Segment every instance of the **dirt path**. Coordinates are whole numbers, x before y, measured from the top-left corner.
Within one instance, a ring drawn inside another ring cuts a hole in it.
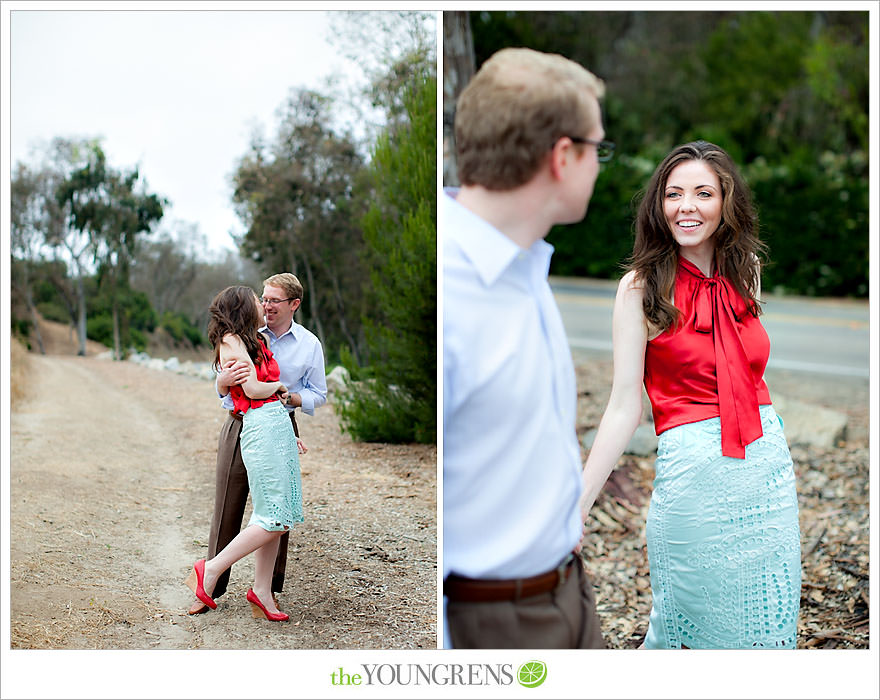
[[[275,624],[253,619],[244,596],[253,579],[253,556],[234,565],[228,593],[218,600],[218,610],[192,618],[185,613],[193,598],[183,581],[193,561],[205,555],[213,500],[216,440],[223,417],[210,383],[129,363],[76,357],[31,355],[29,396],[15,406],[11,418],[10,512],[11,648],[120,649],[364,648],[369,649],[435,648],[436,617],[436,451],[435,447],[356,444],[341,430],[329,404],[299,420],[309,453],[302,458],[305,523],[291,534],[286,585],[279,606],[292,616],[289,624]]]

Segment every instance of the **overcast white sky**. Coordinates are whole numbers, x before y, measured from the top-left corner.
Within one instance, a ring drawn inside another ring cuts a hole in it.
[[[11,167],[20,160],[28,161],[32,145],[57,137],[102,137],[109,163],[116,168],[139,166],[151,192],[167,197],[173,205],[166,210],[165,222],[179,220],[197,224],[212,249],[235,247],[228,231],[241,232],[244,228],[232,209],[229,179],[238,157],[245,153],[254,124],[261,123],[267,133],[275,133],[274,113],[294,85],[321,89],[331,73],[347,72],[355,82],[363,80],[362,70],[339,54],[327,41],[330,30],[327,13],[319,11],[223,11],[27,10],[27,3],[18,3],[9,15],[11,31],[9,78]]]

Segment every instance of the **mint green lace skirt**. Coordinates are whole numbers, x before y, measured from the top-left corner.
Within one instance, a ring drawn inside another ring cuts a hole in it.
[[[764,436],[747,446],[745,460],[721,456],[719,418],[715,418],[675,427],[660,434],[654,486],[647,522],[647,541],[653,601],[645,648],[739,649],[748,648],[795,649],[801,585],[800,543],[797,496],[792,462],[780,421],[771,405],[760,407]]]
[[[291,528],[294,523],[303,522],[299,458],[295,435],[288,413],[278,400],[259,407],[250,409],[244,414],[240,440],[242,458],[246,468],[253,509],[248,525],[256,524],[268,531],[277,531]]]

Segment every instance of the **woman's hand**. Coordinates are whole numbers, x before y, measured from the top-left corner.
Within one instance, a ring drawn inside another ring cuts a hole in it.
[[[280,399],[282,403],[287,403],[289,392],[285,385],[281,384],[275,393]]]
[[[308,449],[303,441],[298,437],[296,439],[299,454],[303,454],[307,453]]]

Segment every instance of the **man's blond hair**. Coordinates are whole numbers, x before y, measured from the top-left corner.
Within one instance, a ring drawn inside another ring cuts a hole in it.
[[[596,102],[604,95],[604,83],[581,65],[562,56],[521,48],[507,48],[497,52],[484,63],[458,98],[455,119],[455,139],[458,174],[461,185],[480,185],[491,190],[510,190],[531,180],[558,139],[564,136],[586,138],[601,118]]]
[[[297,277],[291,273],[280,273],[271,276],[263,281],[263,286],[271,286],[280,288],[284,290],[288,298],[303,300],[303,288]]]

